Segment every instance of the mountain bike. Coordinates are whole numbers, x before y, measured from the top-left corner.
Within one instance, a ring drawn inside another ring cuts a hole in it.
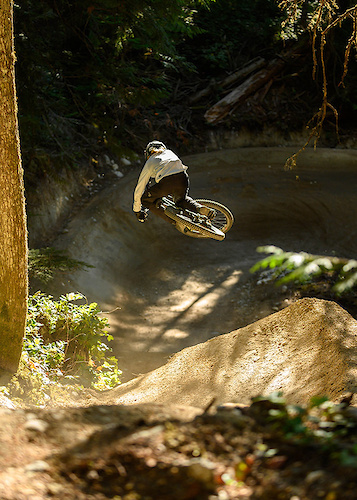
[[[218,241],[224,240],[225,234],[232,227],[234,220],[234,216],[228,208],[221,204],[215,201],[204,199],[195,200],[202,205],[213,209],[211,218],[177,206],[174,202],[171,196],[165,196],[158,201],[158,205],[164,210],[166,216],[175,221],[175,228],[184,235],[196,238],[211,238]]]

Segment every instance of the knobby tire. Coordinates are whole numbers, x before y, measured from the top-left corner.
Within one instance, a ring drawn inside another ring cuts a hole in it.
[[[213,209],[217,212],[216,216],[211,221],[212,225],[224,233],[228,232],[232,226],[234,222],[234,217],[232,213],[228,208],[221,204],[215,201],[204,199],[197,199],[196,201],[203,205]]]

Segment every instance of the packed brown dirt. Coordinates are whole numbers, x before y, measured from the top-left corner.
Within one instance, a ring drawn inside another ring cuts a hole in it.
[[[252,276],[248,269],[261,257],[254,251],[258,245],[274,244],[284,249],[355,258],[357,248],[355,171],[357,152],[342,150],[308,150],[301,156],[298,170],[284,171],[284,160],[296,150],[280,148],[249,148],[212,152],[185,158],[191,179],[193,197],[211,198],[226,204],[235,214],[236,222],[224,242],[189,240],[161,221],[152,219],[143,226],[137,223],[131,211],[132,193],[140,168],[121,178],[109,174],[105,187],[74,215],[53,245],[96,267],[60,277],[47,291],[55,294],[78,290],[99,304],[110,320],[114,351],[123,370],[124,385],[102,394],[92,391],[70,392],[67,401],[54,408],[3,408],[0,412],[0,500],[42,500],[46,499],[201,500],[355,500],[357,490],[355,441],[357,422],[355,407],[357,336],[357,321],[335,302],[308,298],[300,300],[290,288],[275,288],[268,273]],[[326,395],[340,404],[335,421],[325,408],[320,429],[315,416],[306,426],[317,435],[302,430],[297,418],[287,425],[284,407],[274,401],[250,402],[252,397],[281,389],[289,403],[307,405],[312,396]],[[329,444],[320,445],[329,432],[335,433]],[[13,405],[3,397],[0,404],[4,407]]]
[[[215,338],[177,353],[167,364],[112,391],[112,402],[122,404],[158,402],[171,405],[178,404],[206,408],[213,399],[219,405],[227,402],[249,404],[254,397],[281,391],[290,404],[308,404],[313,396],[326,396],[333,401],[338,401],[346,392],[357,392],[357,321],[335,303],[322,300],[305,298],[298,301],[285,309],[246,327]]]
[[[140,165],[122,178],[107,175],[106,187],[93,197],[87,205],[69,221],[64,233],[53,243],[57,248],[64,249],[73,257],[91,264],[94,268],[62,277],[48,290],[56,294],[79,290],[90,300],[98,303],[110,321],[110,332],[115,338],[111,345],[122,369],[124,382],[164,364],[171,355],[185,348],[248,325],[292,303],[295,298],[291,290],[275,286],[269,273],[251,275],[250,268],[263,256],[255,251],[258,246],[273,244],[289,251],[298,251],[355,258],[357,249],[355,208],[357,196],[355,186],[357,155],[355,150],[308,149],[299,157],[297,169],[284,170],[284,162],[297,149],[283,148],[245,148],[217,151],[185,157],[191,181],[190,194],[196,198],[209,198],[227,205],[235,215],[235,223],[223,242],[186,238],[167,223],[151,216],[145,224],[138,223],[132,212],[132,195],[140,169]]]

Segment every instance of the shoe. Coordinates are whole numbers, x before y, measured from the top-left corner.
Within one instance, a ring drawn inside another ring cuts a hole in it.
[[[201,206],[199,209],[199,213],[202,215],[204,215],[210,219],[213,219],[216,213],[215,210],[210,208],[206,206]]]

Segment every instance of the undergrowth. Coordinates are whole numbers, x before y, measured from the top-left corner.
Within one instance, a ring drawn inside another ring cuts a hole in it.
[[[51,399],[54,393],[65,392],[67,385],[75,385],[76,389],[90,388],[98,390],[105,390],[114,387],[120,383],[121,372],[118,367],[117,359],[111,355],[111,349],[107,344],[114,338],[107,332],[108,320],[100,316],[100,311],[96,303],[88,303],[83,295],[79,293],[71,293],[61,296],[58,300],[54,300],[52,296],[38,292],[29,297],[27,322],[22,354],[18,371],[7,386],[1,390],[12,399],[26,400],[29,404],[40,405]]]
[[[92,266],[84,262],[69,257],[63,252],[52,247],[45,247],[47,248],[30,249],[29,252],[28,267],[30,280],[33,279],[37,279],[44,283],[50,282],[56,272],[73,271],[78,269],[91,268]]]
[[[355,409],[349,406],[354,394],[352,393],[343,398],[339,404],[334,403],[324,396],[317,396],[312,398],[309,405],[303,406],[288,404],[280,391],[266,397],[260,396],[252,399],[252,409],[256,407],[258,420],[276,436],[280,436],[282,440],[297,446],[303,446],[318,447],[341,466],[357,468],[357,446],[356,433],[357,423]]]
[[[304,252],[287,252],[278,247],[272,245],[257,247],[257,252],[271,254],[258,262],[251,268],[251,272],[253,272],[269,269],[273,270],[272,278],[277,280],[277,284],[284,284],[293,282],[303,284],[310,282],[312,278],[317,277],[323,274],[328,275],[333,278],[334,283],[331,290],[338,296],[352,291],[357,286],[357,261],[353,259],[346,259],[319,255],[315,255]]]

